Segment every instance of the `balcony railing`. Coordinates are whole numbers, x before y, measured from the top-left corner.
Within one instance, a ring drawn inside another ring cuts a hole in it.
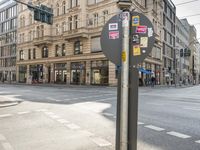
[[[43,45],[47,45],[52,44],[53,40],[53,37],[51,36],[44,36],[40,37],[34,38],[33,43],[35,46]]]
[[[79,29],[74,29],[69,31],[65,31],[63,35],[66,40],[70,39],[79,38],[88,38],[88,29],[84,28],[77,28]]]

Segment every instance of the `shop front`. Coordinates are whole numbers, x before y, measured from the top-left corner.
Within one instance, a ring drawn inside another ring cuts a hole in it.
[[[32,83],[43,83],[43,65],[41,64],[38,64],[34,65],[30,65],[30,75],[32,79]]]
[[[70,83],[73,84],[85,84],[86,75],[86,71],[85,62],[72,62],[71,65],[71,79]]]
[[[25,65],[20,65],[19,68],[19,82],[22,83],[26,83],[27,77],[27,66]]]
[[[54,70],[55,77],[54,81],[56,82],[54,83],[62,84],[67,82],[67,67],[66,69],[67,64],[65,63],[56,63],[54,66],[55,70],[54,68],[55,72]]]
[[[109,74],[108,71],[109,73],[108,68],[108,61],[106,60],[100,60],[96,61],[92,61],[91,64],[91,84],[96,85],[108,85]]]

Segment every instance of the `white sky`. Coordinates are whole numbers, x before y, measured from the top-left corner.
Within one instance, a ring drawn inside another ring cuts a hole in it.
[[[200,0],[198,1],[197,1],[183,5],[177,6],[176,9],[177,7],[177,12],[176,12],[178,17],[180,18],[186,16],[196,14],[200,14]],[[192,17],[189,17],[187,18],[190,24],[192,25],[194,24],[197,30],[197,38],[200,38],[200,15]],[[174,4],[176,4],[190,1],[192,0],[172,0]],[[1,3],[2,0],[0,0]],[[195,25],[196,24],[198,25]]]
[[[178,14],[176,14],[179,18],[183,18],[182,17],[196,14],[200,14],[200,0],[190,3],[178,6],[176,6],[177,11],[175,12]],[[200,38],[200,15],[192,17],[190,17],[186,18],[191,25],[195,25],[195,26],[197,30],[197,38]],[[190,1],[192,0],[172,0],[174,4],[176,4]]]

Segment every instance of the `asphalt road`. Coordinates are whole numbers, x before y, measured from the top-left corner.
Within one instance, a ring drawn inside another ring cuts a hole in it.
[[[0,85],[0,101],[22,101],[17,105],[6,107],[0,107],[0,150],[88,150],[115,150],[116,93],[116,88],[106,87],[85,87],[81,86],[67,87],[60,86],[56,87],[30,86],[14,85]],[[200,85],[188,88],[139,88],[139,111],[138,134],[138,150],[200,150]]]

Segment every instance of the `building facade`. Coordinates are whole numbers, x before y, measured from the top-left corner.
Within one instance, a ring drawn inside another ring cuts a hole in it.
[[[198,82],[198,58],[199,60],[198,55],[198,51],[197,34],[196,29],[192,24],[190,27],[190,32],[189,47],[190,51],[191,49],[190,64],[190,73],[192,77],[193,84],[197,84]]]
[[[4,0],[0,2],[0,80],[3,82],[15,82],[16,80],[16,46],[17,38],[16,34],[17,28],[17,3],[11,0]]]
[[[118,1],[108,0],[75,0],[67,1],[63,0],[57,1],[47,0],[39,1],[33,0],[34,5],[42,4],[53,8],[54,16],[53,21],[53,25],[49,25],[34,21],[33,16],[33,12],[27,9],[27,7],[20,4],[18,6],[19,15],[18,16],[18,35],[17,58],[17,81],[25,83],[52,83],[75,84],[109,85],[117,85],[117,75],[116,66],[107,59],[102,52],[100,44],[100,37],[102,28],[109,18],[119,13],[119,10],[116,3]],[[156,33],[156,44],[150,56],[138,67],[141,67],[152,72],[151,74],[140,73],[141,84],[145,84],[145,79],[149,79],[153,73],[156,78],[157,84],[161,84],[162,60],[162,40],[161,36],[162,28],[162,3],[157,0],[150,2],[146,0],[136,1],[133,1],[132,8],[136,9],[137,11],[145,13],[153,23]]]
[[[187,20],[188,19],[184,19],[178,20],[180,19],[176,18],[176,71],[177,83],[182,84],[186,84],[190,83],[191,79],[190,68],[190,62],[189,60],[190,56],[186,54],[188,52],[189,48],[188,45],[189,47],[190,29],[190,25]]]
[[[163,8],[163,47],[163,84],[171,84],[175,83],[176,78],[175,75],[175,59],[175,52],[176,54],[175,47],[175,31],[176,13],[176,8],[172,1],[170,0],[163,0],[164,3]]]

